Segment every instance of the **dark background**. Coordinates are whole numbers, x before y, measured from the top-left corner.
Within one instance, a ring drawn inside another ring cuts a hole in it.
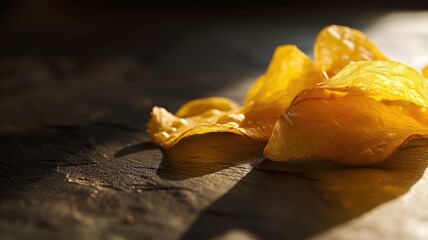
[[[47,0],[41,1],[17,0],[13,1],[1,1],[0,24],[0,95],[12,98],[3,100],[8,107],[7,117],[1,121],[6,126],[33,126],[41,124],[23,120],[35,114],[44,119],[55,119],[44,115],[52,113],[64,117],[54,122],[67,125],[70,106],[83,112],[78,118],[85,122],[89,121],[94,108],[108,108],[111,115],[128,116],[141,124],[131,124],[139,129],[143,129],[152,105],[161,105],[173,111],[189,99],[217,95],[224,89],[233,89],[220,94],[240,102],[250,82],[264,72],[276,46],[284,44],[295,44],[306,53],[311,54],[313,41],[320,30],[331,23],[362,29],[387,13],[397,11],[423,10],[428,4],[424,1],[221,1],[111,1],[91,0],[87,1]],[[128,109],[130,100],[139,102],[134,104],[132,111]],[[54,96],[60,89],[64,92],[60,99]],[[243,80],[248,80],[243,86],[236,85]],[[174,95],[174,101],[166,100]],[[37,92],[43,92],[36,98]]]
[[[7,54],[27,53],[48,54],[62,53],[85,54],[89,53],[106,54],[128,52],[144,54],[147,47],[143,46],[149,44],[174,44],[174,34],[180,34],[198,27],[209,28],[212,24],[222,23],[284,21],[294,22],[297,28],[302,24],[322,25],[339,22],[362,21],[368,14],[398,10],[421,10],[428,7],[427,1],[366,1],[254,1],[139,1],[135,0],[115,1],[111,0],[107,1],[96,0],[82,1],[53,0],[33,1],[25,0],[9,1],[1,1],[0,35],[0,53]]]

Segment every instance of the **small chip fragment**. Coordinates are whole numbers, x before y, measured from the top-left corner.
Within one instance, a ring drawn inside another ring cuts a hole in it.
[[[426,66],[425,66],[422,72],[422,75],[426,78],[428,78],[428,65]]]

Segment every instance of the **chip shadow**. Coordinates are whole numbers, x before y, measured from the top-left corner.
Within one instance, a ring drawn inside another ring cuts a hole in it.
[[[229,192],[209,206],[206,210],[202,212],[181,239],[210,239],[223,236],[237,236],[245,234],[262,239],[306,239],[357,217],[376,207],[403,195],[423,176],[428,163],[426,154],[428,147],[419,146],[404,149],[392,156],[387,162],[371,167],[349,167],[327,161],[295,161],[279,163],[270,161],[265,161],[255,167],[232,188]]]

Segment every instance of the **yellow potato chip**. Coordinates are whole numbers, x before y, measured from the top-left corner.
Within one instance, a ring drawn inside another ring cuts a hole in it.
[[[347,27],[335,25],[331,25],[323,29],[318,35],[315,41],[314,48],[314,55],[317,66],[330,77],[334,76],[338,72],[349,63],[358,61],[381,60],[385,60],[387,59],[373,43],[360,31]]]
[[[152,116],[148,124],[148,133],[153,142],[165,149],[169,149],[182,139],[191,136],[212,133],[231,133],[239,135],[247,139],[266,142],[269,138],[276,120],[285,110],[296,95],[301,91],[309,87],[313,87],[322,80],[321,75],[316,69],[309,57],[304,54],[293,45],[285,45],[277,48],[266,73],[255,82],[247,93],[245,104],[241,107],[229,99],[221,98],[209,98],[193,100],[186,104],[174,115],[162,108],[153,107]]]
[[[424,78],[414,70],[402,64],[390,61],[365,61],[350,64],[332,78],[321,84],[321,88],[310,89],[300,94],[277,122],[272,135],[264,151],[265,156],[272,160],[282,161],[296,159],[328,159],[352,165],[366,165],[383,161],[410,139],[428,137],[428,118],[425,107],[428,100],[428,92]]]
[[[236,103],[230,99],[219,97],[211,97],[209,98],[197,99],[189,101],[180,108],[174,115],[178,117],[183,118],[199,115],[203,113],[208,110],[215,109],[219,111],[224,111],[235,110],[241,107]]]
[[[350,64],[332,78],[324,82],[319,84],[319,87],[332,90],[345,91],[362,91],[366,94],[379,100],[408,101],[421,106],[428,107],[428,85],[425,79],[415,70],[403,64],[396,62],[383,60],[377,61],[367,61],[357,62]]]

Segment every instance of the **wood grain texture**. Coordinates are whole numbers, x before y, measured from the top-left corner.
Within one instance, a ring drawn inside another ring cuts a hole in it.
[[[120,30],[121,25],[111,25],[112,31],[89,33],[93,26],[69,23],[68,27],[82,27],[94,42],[82,40],[80,33],[62,29],[63,36],[56,37],[49,29],[37,28],[53,40],[42,43],[43,38],[35,38],[27,44],[16,29],[24,31],[14,17],[4,18],[13,25],[1,24],[0,35],[10,37],[0,40],[0,141],[0,239],[301,239],[428,239],[428,199],[427,146],[413,146],[398,152],[384,164],[365,168],[351,168],[326,161],[275,163],[259,157],[231,163],[208,162],[198,163],[171,162],[159,148],[151,144],[145,133],[145,127],[152,105],[159,105],[174,111],[187,100],[207,96],[223,96],[241,101],[250,83],[263,72],[275,46],[284,43],[296,43],[309,54],[317,31],[332,21],[341,21],[341,25],[366,26],[357,13],[351,16],[317,15],[310,21],[290,22],[289,18],[279,15],[266,19],[247,17],[248,21],[231,18],[221,21],[205,18],[203,24],[177,19],[177,30],[149,28],[134,35],[134,30],[146,18],[137,16],[126,18],[137,20],[128,28]],[[96,42],[116,32],[123,33],[126,40],[135,37],[129,44],[115,45],[117,38],[107,38],[100,49],[96,49]],[[78,43],[71,47],[60,41],[64,36]],[[311,17],[302,11],[295,15]],[[107,16],[97,13],[101,20]],[[81,21],[89,17],[83,13]],[[109,16],[110,23],[117,18]]]

